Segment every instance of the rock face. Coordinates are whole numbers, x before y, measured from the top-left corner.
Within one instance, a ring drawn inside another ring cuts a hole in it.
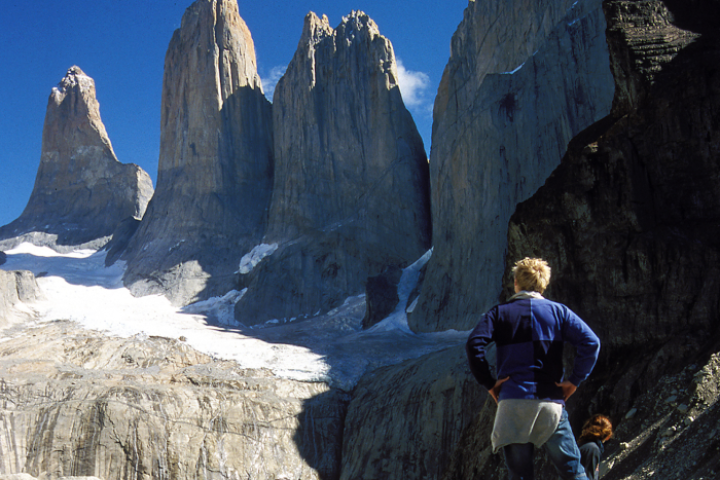
[[[452,40],[451,57],[443,75],[434,107],[433,144],[430,159],[433,219],[433,253],[418,305],[410,319],[411,328],[417,331],[473,328],[479,315],[498,301],[497,279],[502,275],[508,221],[517,203],[531,196],[559,163],[571,138],[581,130],[609,113],[613,92],[613,83],[608,64],[608,52],[604,36],[605,26],[600,0],[565,0],[560,2],[515,0],[471,1]]]
[[[618,435],[607,449],[609,472],[604,479],[645,479],[655,471],[668,478],[700,479],[716,477],[720,458],[716,442],[720,419],[718,404],[718,308],[720,261],[720,166],[720,130],[720,39],[716,27],[708,28],[705,18],[720,18],[720,2],[693,2],[688,16],[688,6],[670,1],[605,1],[612,69],[617,83],[612,115],[589,128],[573,140],[560,166],[532,198],[518,206],[509,226],[505,286],[510,284],[510,263],[527,255],[548,258],[554,273],[547,295],[572,307],[598,333],[603,345],[597,368],[568,404],[576,427],[592,413],[604,412],[613,418]],[[464,478],[472,468],[491,472],[493,467],[458,451],[458,468],[445,478]],[[470,434],[465,440],[482,452],[487,440]],[[541,478],[554,478],[547,469]]]
[[[335,31],[329,26],[327,17],[319,18],[312,12],[307,16],[298,50],[274,92],[275,172],[273,194],[265,245],[275,245],[273,252],[248,272],[241,270],[240,285],[249,291],[238,304],[235,317],[244,324],[254,324],[265,320],[288,318],[330,310],[349,296],[363,292],[366,277],[380,273],[389,265],[404,267],[421,256],[429,247],[430,235],[428,167],[423,144],[410,115],[404,106],[397,84],[397,71],[392,45],[379,32],[377,25],[363,12],[352,12]]]
[[[33,191],[25,209],[19,218],[0,229],[0,240],[17,237],[34,232],[38,242],[62,245],[80,245],[110,236],[119,222],[129,217],[142,217],[153,191],[150,176],[135,164],[121,164],[116,157],[100,116],[94,81],[77,66],[72,66],[57,86],[53,88],[48,103],[43,130],[41,159]]]
[[[251,478],[326,479],[338,478],[342,420],[348,404],[345,396],[329,390],[325,384],[297,382],[279,379],[264,371],[241,370],[232,362],[217,362],[174,339],[154,337],[146,338],[112,339],[90,331],[79,330],[71,322],[57,322],[0,343],[0,374],[2,378],[0,421],[0,473],[24,473],[40,478],[95,476],[104,480],[155,479],[233,479],[247,476]]]
[[[243,254],[262,239],[265,229],[272,182],[272,116],[270,103],[265,99],[257,73],[254,46],[249,30],[240,16],[236,0],[198,0],[185,11],[180,29],[174,33],[166,54],[163,86],[160,153],[157,188],[144,219],[130,243],[124,257],[129,263],[124,282],[135,294],[164,293],[179,305],[232,289],[233,274]]]
[[[341,480],[392,478],[421,479],[439,479],[450,463],[450,456],[463,431],[471,422],[489,397],[485,389],[479,386],[469,371],[464,347],[455,347],[395,366],[380,369],[364,377],[355,389],[346,418],[343,443]]]
[[[0,270],[0,327],[5,327],[17,320],[30,320],[34,315],[31,306],[35,301],[42,298],[42,294],[36,282],[33,274],[28,271],[10,271]]]

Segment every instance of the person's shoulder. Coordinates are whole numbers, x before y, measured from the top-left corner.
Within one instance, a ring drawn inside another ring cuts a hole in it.
[[[600,447],[595,440],[589,440],[584,443],[580,443],[580,448],[581,452],[592,452],[596,451],[598,452],[600,451]]]

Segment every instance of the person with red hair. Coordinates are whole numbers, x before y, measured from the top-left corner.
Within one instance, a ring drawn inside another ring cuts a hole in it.
[[[599,465],[604,449],[603,443],[609,440],[613,435],[612,424],[609,418],[600,414],[596,414],[589,418],[583,426],[578,443],[580,447],[581,458],[581,462],[584,467],[589,479],[594,480],[599,480]]]

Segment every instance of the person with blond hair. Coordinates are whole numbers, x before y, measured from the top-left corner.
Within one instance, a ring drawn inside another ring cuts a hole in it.
[[[485,313],[469,337],[466,346],[471,371],[480,384],[486,387],[490,395],[498,405],[491,439],[494,453],[502,449],[511,480],[532,480],[534,476],[533,458],[535,448],[542,446],[562,479],[582,480],[587,478],[569,422],[565,403],[592,371],[599,355],[600,341],[582,319],[564,305],[545,299],[542,295],[550,281],[551,268],[543,259],[526,258],[517,262],[513,269],[515,293],[506,303],[495,306]],[[569,343],[577,349],[573,372],[565,379],[562,360],[564,343]],[[494,340],[496,347],[496,376],[492,375],[485,348]]]
[[[603,444],[613,436],[612,424],[609,418],[600,414],[596,414],[589,418],[583,425],[580,437],[578,441],[581,457],[581,462],[585,470],[588,477],[592,480],[599,480],[599,467],[604,448]]]

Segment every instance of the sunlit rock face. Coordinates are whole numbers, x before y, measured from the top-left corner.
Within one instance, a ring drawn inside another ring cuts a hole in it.
[[[43,130],[41,158],[34,187],[27,205],[20,217],[8,225],[0,228],[0,240],[23,236],[27,240],[42,244],[66,246],[86,244],[95,241],[96,247],[107,241],[118,223],[129,217],[142,217],[153,191],[152,182],[148,174],[135,164],[121,164],[116,157],[109,138],[101,119],[94,80],[76,66],[72,66],[59,84],[52,89],[48,102]]]
[[[376,24],[364,12],[351,12],[335,30],[331,28],[326,17],[320,18],[313,13],[307,14],[298,50],[275,90],[273,100],[275,160],[274,185],[265,245],[277,245],[277,249],[249,272],[240,274],[240,286],[249,289],[236,308],[237,319],[246,324],[254,324],[270,319],[288,319],[302,315],[311,315],[334,308],[350,295],[362,293],[367,275],[376,275],[390,265],[404,267],[418,258],[429,248],[430,234],[428,165],[422,141],[411,117],[403,103],[397,83],[397,68],[391,43],[381,35]]]
[[[612,417],[616,432],[615,440],[606,444],[606,457],[612,468],[603,478],[635,480],[657,471],[667,478],[703,479],[716,477],[720,453],[717,449],[717,433],[720,423],[718,351],[720,278],[720,148],[720,40],[716,26],[709,27],[707,18],[720,19],[720,4],[715,1],[680,2],[675,1],[605,1],[612,69],[617,84],[612,116],[597,123],[573,139],[560,166],[533,197],[519,205],[509,224],[505,284],[510,283],[510,259],[541,255],[549,261],[554,273],[547,295],[572,307],[598,334],[602,343],[600,360],[589,380],[582,384],[568,406],[575,427],[592,413],[603,412]],[[464,441],[476,448],[458,452],[458,469],[445,478],[462,479],[475,470],[496,471],[488,455],[489,440],[479,422]],[[539,478],[557,478],[551,466]]]
[[[559,163],[570,139],[584,128],[609,113],[613,94],[613,82],[609,67],[604,18],[600,0],[560,1],[491,0],[470,2],[463,19],[452,39],[451,56],[444,73],[435,102],[430,166],[432,189],[433,241],[434,253],[429,265],[418,305],[410,319],[411,327],[417,331],[473,328],[480,314],[497,302],[500,291],[497,279],[502,275],[506,248],[507,222],[517,203],[531,196]]]
[[[330,479],[339,477],[342,422],[348,403],[344,396],[329,390],[325,384],[278,379],[266,370],[240,370],[235,363],[214,361],[178,340],[158,337],[119,339],[76,328],[71,322],[57,322],[8,339],[0,344],[0,374],[3,380],[0,396],[0,473],[13,474],[25,473],[40,478],[95,476],[104,480],[155,479],[187,480],[200,478],[220,480],[241,478]]]
[[[34,275],[28,271],[10,271],[0,270],[0,328],[6,327],[18,320],[27,321],[34,317],[34,312],[32,308],[32,304],[43,296],[36,282]]]
[[[161,138],[157,188],[146,215],[123,258],[129,261],[124,282],[137,294],[162,293],[178,304],[224,292],[232,287],[232,276],[242,255],[260,240],[264,233],[272,183],[272,123],[271,106],[264,96],[256,69],[254,46],[249,30],[239,14],[236,0],[198,0],[185,11],[180,29],[174,33],[166,55],[162,97]]]

